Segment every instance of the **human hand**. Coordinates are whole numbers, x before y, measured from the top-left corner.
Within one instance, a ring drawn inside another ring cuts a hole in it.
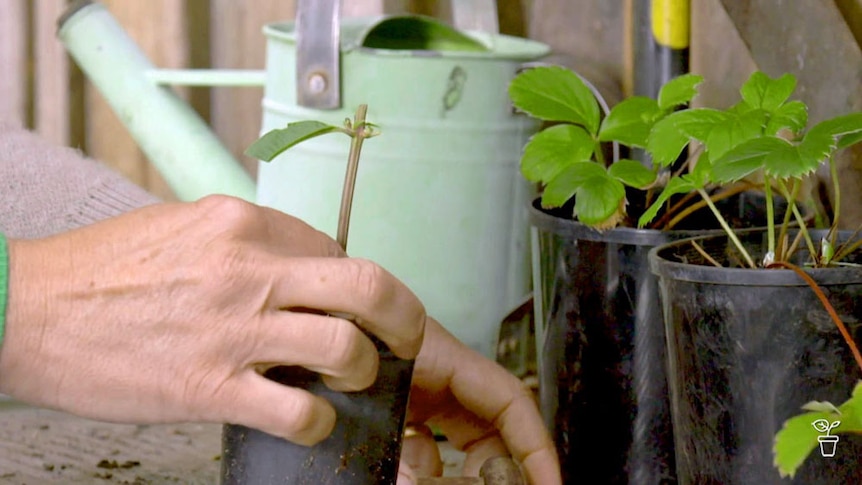
[[[438,426],[456,448],[466,452],[463,474],[467,476],[478,476],[479,469],[488,458],[511,455],[521,464],[531,484],[553,485],[562,483],[555,448],[540,415],[530,391],[522,382],[499,365],[463,344],[432,319],[428,318],[423,346],[416,360],[407,421],[418,432],[409,434],[404,440],[399,480],[399,484],[415,482],[415,476],[439,476],[442,472],[442,465],[436,444],[427,425]]]
[[[9,240],[10,278],[5,337],[0,348],[0,391],[30,403],[107,421],[145,423],[194,421],[239,423],[302,444],[313,444],[328,436],[334,424],[334,411],[328,402],[303,390],[283,386],[262,377],[260,371],[275,364],[299,365],[324,374],[327,385],[340,391],[366,388],[376,378],[379,357],[373,344],[356,325],[344,319],[312,313],[304,310],[355,315],[360,323],[386,343],[401,358],[414,358],[421,345],[425,315],[422,305],[409,290],[378,265],[345,256],[334,241],[293,217],[232,198],[214,195],[194,203],[154,205],[81,229],[41,240]]]

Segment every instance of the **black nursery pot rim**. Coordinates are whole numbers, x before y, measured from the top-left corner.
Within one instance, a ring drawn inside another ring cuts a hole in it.
[[[704,235],[721,235],[722,229],[696,230],[675,230],[641,229],[629,227],[616,227],[612,229],[601,231],[590,227],[573,219],[568,219],[550,214],[541,208],[541,198],[537,198],[530,204],[529,211],[531,225],[541,230],[573,239],[639,246],[656,246],[673,240]]]
[[[693,241],[703,241],[720,238],[729,239],[725,234],[686,238],[656,246],[649,251],[648,258],[651,272],[661,278],[679,281],[734,286],[771,286],[794,287],[808,286],[806,282],[793,271],[784,268],[764,269],[717,267],[709,265],[679,262],[667,258],[668,253],[689,244]],[[830,268],[803,268],[815,281],[820,286],[862,284],[862,267],[834,267]],[[746,234],[762,234],[765,230],[754,230]],[[822,234],[822,231],[811,231],[815,234]]]

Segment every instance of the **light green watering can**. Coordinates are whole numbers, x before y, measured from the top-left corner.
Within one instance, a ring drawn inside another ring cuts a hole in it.
[[[180,198],[190,201],[211,193],[229,194],[285,211],[334,236],[349,139],[333,135],[306,142],[259,166],[257,186],[196,113],[164,85],[264,85],[262,133],[302,119],[341,124],[361,104],[369,104],[368,120],[380,126],[382,135],[365,144],[353,202],[350,254],[376,261],[408,284],[438,320],[464,342],[488,356],[493,356],[499,321],[529,293],[529,259],[526,209],[533,192],[519,176],[517,164],[523,145],[537,127],[529,118],[513,113],[507,94],[507,84],[523,64],[548,54],[546,45],[524,39],[473,31],[461,33],[430,19],[417,17],[339,18],[340,3],[335,0],[300,0],[296,22],[266,25],[267,51],[266,71],[162,70],[154,68],[102,4],[78,1],[61,19],[58,36]],[[484,2],[455,0],[452,5],[477,5]]]

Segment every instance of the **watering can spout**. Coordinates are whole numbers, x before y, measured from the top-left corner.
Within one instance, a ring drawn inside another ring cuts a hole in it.
[[[146,155],[163,176],[180,200],[194,200],[213,193],[232,195],[252,202],[255,198],[255,186],[251,177],[194,110],[168,87],[158,84],[157,70],[104,6],[97,2],[84,0],[73,2],[58,21],[58,37],[69,53],[104,97]],[[263,84],[261,73],[252,73],[252,83]]]

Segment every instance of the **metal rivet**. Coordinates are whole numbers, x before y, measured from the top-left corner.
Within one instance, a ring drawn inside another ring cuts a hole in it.
[[[324,92],[327,88],[327,79],[323,74],[319,73],[314,73],[309,76],[308,81],[308,88],[311,93],[318,95]]]

